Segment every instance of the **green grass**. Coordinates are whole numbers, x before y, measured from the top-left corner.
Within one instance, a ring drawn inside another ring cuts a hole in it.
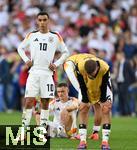
[[[112,150],[137,150],[137,118],[125,117],[116,117],[112,119],[112,129],[110,139],[110,145]],[[51,139],[51,150],[75,150],[79,142],[80,141],[60,138],[54,138],[56,139]],[[14,125],[21,124],[21,113],[17,112],[15,112],[10,114],[4,113],[0,113],[0,125],[9,125],[7,124]],[[91,150],[99,150],[100,148],[100,146],[101,140],[97,141],[88,140],[88,149]],[[88,135],[90,132],[90,130],[93,124],[93,119],[94,118],[90,117],[89,124]],[[31,122],[31,124],[34,124],[34,117]],[[100,131],[100,135],[101,137],[101,133]]]

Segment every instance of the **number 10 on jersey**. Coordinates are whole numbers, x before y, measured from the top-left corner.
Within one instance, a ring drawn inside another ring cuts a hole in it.
[[[46,51],[47,49],[47,43],[39,43],[40,45],[40,50]]]

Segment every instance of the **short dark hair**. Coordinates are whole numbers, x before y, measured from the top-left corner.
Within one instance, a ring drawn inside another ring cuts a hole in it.
[[[85,63],[84,67],[86,71],[88,74],[92,74],[95,70],[97,66],[97,62],[93,60],[87,60]]]
[[[60,83],[56,86],[59,87],[68,87],[67,83],[63,82],[61,83]]]
[[[48,19],[49,18],[49,14],[47,12],[43,11],[42,11],[38,13],[37,16],[37,17],[41,15],[47,15]]]

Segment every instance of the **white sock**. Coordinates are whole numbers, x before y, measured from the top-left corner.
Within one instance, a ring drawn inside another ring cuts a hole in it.
[[[110,133],[110,130],[106,129],[102,129],[102,141],[104,141],[108,142]]]
[[[88,129],[79,129],[80,139],[80,141],[85,141],[86,143],[87,130]]]
[[[49,116],[49,110],[47,110],[41,109],[40,120],[40,126],[46,126],[48,124]]]
[[[102,126],[98,126],[94,125],[93,128],[93,133],[95,131],[99,132],[101,127]]]
[[[32,109],[27,109],[25,110],[24,108],[22,116],[22,126],[25,126],[26,127],[30,125],[30,121],[32,116]]]

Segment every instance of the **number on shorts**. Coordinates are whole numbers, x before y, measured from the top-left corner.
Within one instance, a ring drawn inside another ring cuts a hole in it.
[[[54,91],[54,87],[53,84],[47,84],[48,90],[48,92],[53,92]]]

